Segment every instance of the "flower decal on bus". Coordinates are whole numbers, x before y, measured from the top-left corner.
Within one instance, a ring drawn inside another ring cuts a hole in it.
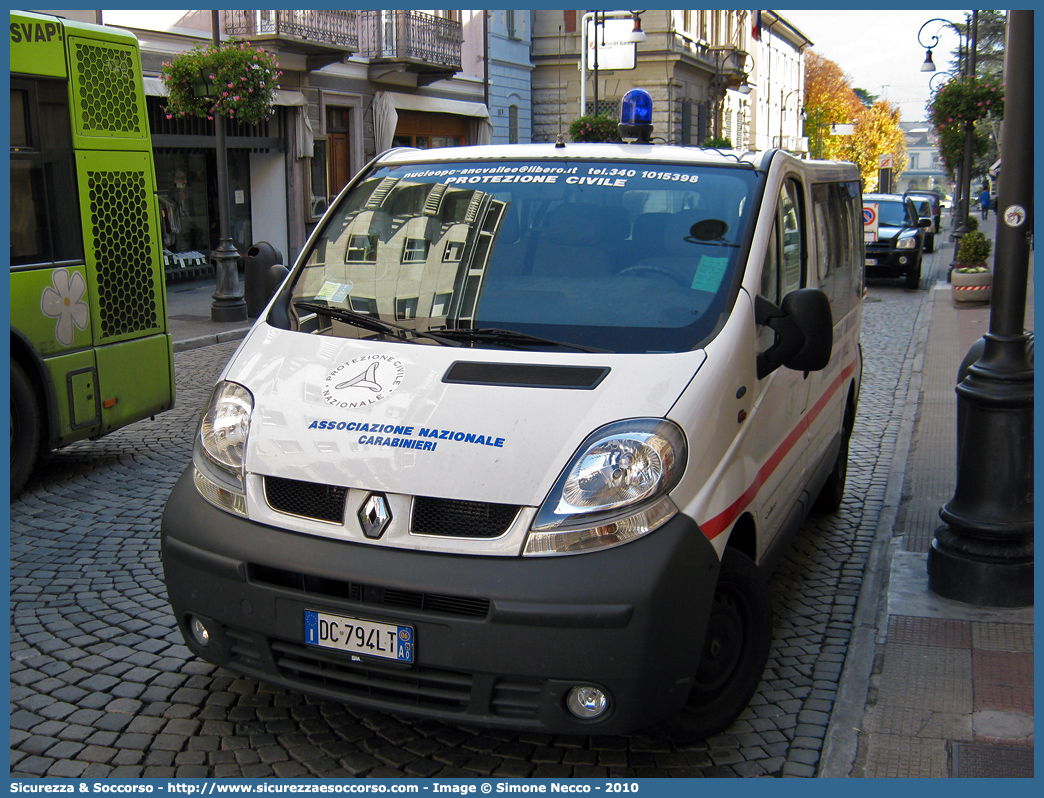
[[[70,272],[64,268],[57,268],[53,273],[51,286],[45,287],[41,297],[40,308],[45,316],[56,319],[55,336],[59,343],[67,347],[74,343],[74,334],[73,327],[81,331],[86,330],[89,319],[89,307],[82,299],[86,291],[86,282],[79,272]]]

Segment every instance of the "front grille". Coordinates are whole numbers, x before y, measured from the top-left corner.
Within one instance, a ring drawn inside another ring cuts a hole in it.
[[[454,596],[386,588],[341,580],[302,574],[268,566],[250,565],[250,575],[254,581],[280,588],[306,593],[310,596],[319,597],[465,617],[482,618],[488,615],[490,604],[489,599]]]
[[[258,674],[265,668],[258,646],[269,649],[279,678],[303,690],[311,688],[329,692],[349,701],[354,698],[378,701],[389,710],[414,708],[462,714],[471,713],[519,719],[537,719],[543,682],[537,679],[500,678],[492,679],[486,675],[419,665],[410,666],[372,659],[350,660],[349,655],[279,639],[265,639],[237,629],[226,629],[232,641],[230,667]]]
[[[507,532],[519,511],[519,507],[512,505],[421,497],[415,497],[410,532],[423,535],[480,539],[497,538]],[[343,524],[348,488],[269,476],[265,476],[264,481],[266,499],[270,507],[278,512],[338,524]]]
[[[351,662],[342,655],[274,639],[270,645],[281,677],[304,686],[313,686],[333,691],[340,695],[378,699],[388,704],[406,707],[418,707],[463,713],[468,707],[472,691],[472,676],[467,673],[422,667],[406,668],[377,661]]]
[[[497,538],[508,530],[519,510],[518,506],[477,502],[417,497],[414,502],[411,531],[416,534],[453,537],[480,538]]]
[[[269,505],[276,511],[297,516],[335,523],[343,523],[345,502],[348,492],[347,488],[267,476],[264,479],[266,499]]]
[[[519,718],[536,717],[539,709],[539,702],[541,690],[541,684],[534,680],[498,679],[495,684],[491,698],[491,710],[494,715]]]

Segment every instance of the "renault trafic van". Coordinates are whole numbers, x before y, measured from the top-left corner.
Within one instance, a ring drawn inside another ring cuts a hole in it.
[[[562,143],[387,151],[355,178],[326,213],[291,272],[276,266],[274,298],[225,368],[200,420],[193,459],[168,501],[162,524],[162,553],[170,605],[193,653],[238,673],[345,704],[446,721],[522,730],[604,735],[664,722],[673,732],[699,738],[726,728],[750,700],[766,662],[773,627],[765,576],[814,502],[835,510],[841,501],[862,369],[859,341],[863,254],[859,177],[853,164],[802,161],[780,151],[741,154],[665,145]]]

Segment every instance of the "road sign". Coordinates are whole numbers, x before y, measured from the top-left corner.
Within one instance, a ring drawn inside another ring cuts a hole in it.
[[[863,217],[864,238],[864,242],[872,242],[877,240],[878,236],[879,220],[878,207],[877,203],[864,204],[862,213]]]
[[[887,154],[879,156],[879,169],[883,170],[886,169],[892,169],[893,167],[894,156],[891,154]]]

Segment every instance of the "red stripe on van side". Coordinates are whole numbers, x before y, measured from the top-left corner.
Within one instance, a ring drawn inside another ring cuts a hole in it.
[[[793,430],[759,470],[753,483],[724,511],[699,526],[708,539],[713,539],[728,529],[739,515],[754,499],[761,488],[800,438],[808,429],[849,376],[854,372],[856,364],[853,360],[831,384]]]

